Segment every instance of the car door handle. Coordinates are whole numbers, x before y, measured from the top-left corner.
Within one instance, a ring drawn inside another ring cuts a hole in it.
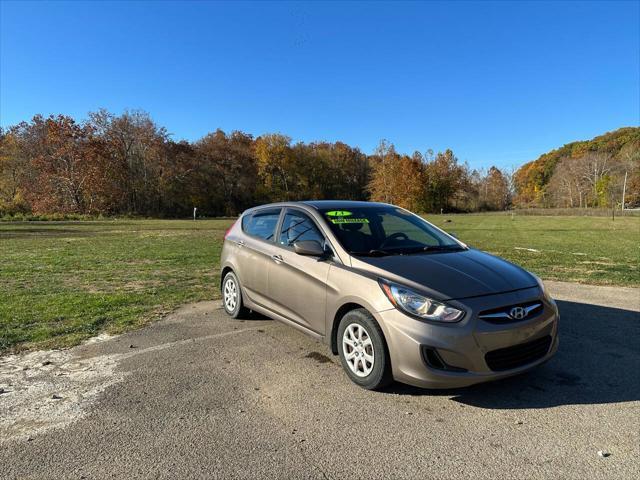
[[[274,262],[278,263],[282,263],[283,261],[283,257],[280,255],[275,254],[271,256],[271,258]]]

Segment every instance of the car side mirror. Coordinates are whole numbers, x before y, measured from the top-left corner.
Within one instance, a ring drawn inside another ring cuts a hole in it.
[[[325,255],[325,251],[322,246],[318,241],[312,240],[308,240],[304,241],[299,241],[294,243],[294,250],[296,254],[300,255],[321,257]]]

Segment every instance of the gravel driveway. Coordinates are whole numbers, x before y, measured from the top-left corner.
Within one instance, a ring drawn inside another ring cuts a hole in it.
[[[429,391],[396,385],[384,393],[361,390],[349,381],[328,349],[290,328],[266,318],[236,322],[226,317],[216,301],[184,306],[165,319],[139,331],[116,337],[102,336],[74,349],[0,358],[0,478],[210,477],[219,478],[577,478],[637,478],[640,462],[640,289],[583,286],[548,282],[561,310],[561,343],[558,355],[544,366],[524,376],[456,391]]]

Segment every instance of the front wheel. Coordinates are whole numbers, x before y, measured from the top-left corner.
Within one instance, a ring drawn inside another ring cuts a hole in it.
[[[243,304],[242,293],[239,281],[233,272],[228,272],[224,277],[222,285],[223,305],[226,313],[233,318],[239,318],[246,315],[249,312]]]
[[[352,381],[362,387],[371,390],[380,389],[388,385],[392,382],[391,366],[388,352],[381,329],[369,312],[363,309],[349,311],[341,320],[338,329],[338,344],[339,354],[343,368]]]

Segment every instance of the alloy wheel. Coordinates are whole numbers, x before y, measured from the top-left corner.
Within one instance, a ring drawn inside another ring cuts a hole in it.
[[[238,297],[237,285],[233,278],[228,278],[224,285],[224,290],[223,294],[225,307],[228,312],[233,312],[236,308]]]
[[[365,377],[369,375],[373,369],[375,357],[373,343],[368,333],[364,327],[356,323],[352,323],[344,330],[342,342],[344,357],[349,368],[357,377]]]

